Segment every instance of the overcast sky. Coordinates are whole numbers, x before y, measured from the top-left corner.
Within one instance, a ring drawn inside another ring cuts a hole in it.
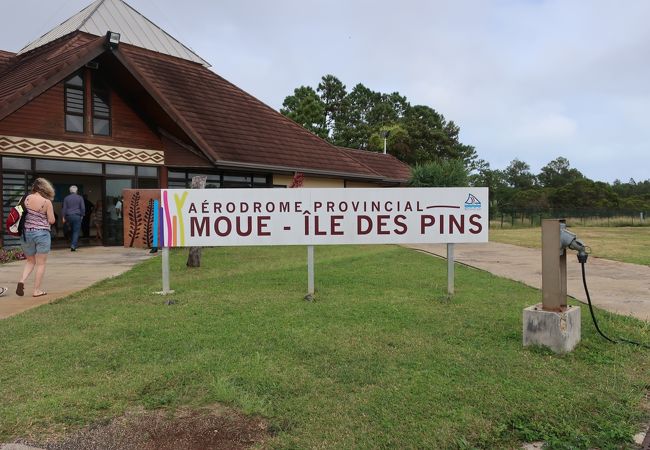
[[[278,110],[284,98],[300,85],[316,86],[323,75],[334,74],[350,89],[359,82],[378,92],[400,92],[413,104],[427,104],[460,126],[462,143],[475,146],[479,156],[496,168],[505,168],[515,157],[528,163],[535,174],[548,162],[562,155],[589,178],[606,181],[650,178],[650,1],[550,0],[440,1],[272,0],[127,0],[127,3],[210,62],[214,71]],[[92,0],[1,0],[3,25],[0,34],[0,48],[14,52],[88,5]]]

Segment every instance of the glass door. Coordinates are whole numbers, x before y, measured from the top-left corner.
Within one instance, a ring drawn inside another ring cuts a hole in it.
[[[20,199],[27,191],[32,181],[30,176],[26,173],[10,173],[4,172],[2,175],[2,225],[5,221],[8,216],[10,211],[13,206],[17,205]],[[3,247],[20,246],[20,238],[7,234],[5,227],[2,226],[3,240]]]
[[[134,185],[132,178],[107,178],[105,185],[105,192],[103,209],[104,235],[104,245],[123,245],[123,204],[122,189],[132,189]]]

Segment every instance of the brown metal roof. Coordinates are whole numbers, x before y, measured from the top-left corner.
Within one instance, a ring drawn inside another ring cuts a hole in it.
[[[15,57],[15,53],[10,52],[6,51],[0,50],[0,75],[1,77],[2,72],[11,65],[13,64],[13,58]]]
[[[0,120],[9,114],[54,85],[86,63],[105,51],[104,44],[105,38],[99,38],[79,33],[75,33],[67,37],[56,41],[27,54],[14,57],[9,61],[10,65],[0,75]]]
[[[229,166],[234,165],[283,170],[287,170],[374,179],[381,179],[380,175],[348,154],[318,137],[203,66],[186,60],[171,57],[128,45],[120,46],[116,54],[161,104],[173,118],[182,122],[183,127],[203,151],[218,165]]]
[[[406,183],[411,177],[411,167],[391,155],[370,151],[338,147],[349,155],[372,169],[377,173],[384,177],[384,181],[393,182]]]

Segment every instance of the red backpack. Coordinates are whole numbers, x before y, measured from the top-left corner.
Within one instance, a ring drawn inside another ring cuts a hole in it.
[[[7,217],[6,224],[6,230],[9,235],[16,236],[20,236],[23,234],[25,221],[27,212],[24,202],[26,196],[23,196],[20,200],[16,206],[12,207]]]

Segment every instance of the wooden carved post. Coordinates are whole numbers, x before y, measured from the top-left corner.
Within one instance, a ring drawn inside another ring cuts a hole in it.
[[[187,264],[186,262],[187,267],[200,267],[201,261],[201,247],[190,247],[188,257]],[[206,176],[195,176],[192,178],[191,189],[205,189],[206,182],[207,178]]]

